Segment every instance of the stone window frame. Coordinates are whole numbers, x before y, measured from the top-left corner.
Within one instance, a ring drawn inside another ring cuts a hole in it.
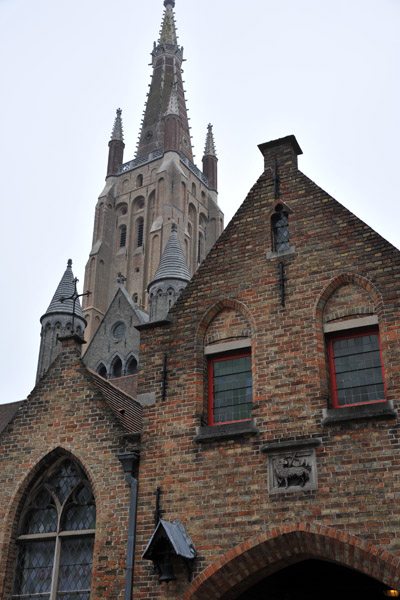
[[[270,214],[270,221],[271,251],[266,251],[266,256],[267,260],[278,258],[296,253],[295,248],[292,244],[289,235],[288,240],[288,248],[282,249],[277,249],[276,244],[274,230],[274,222],[278,217],[280,212],[282,212],[287,216],[288,222],[288,231],[290,226],[289,219],[290,215],[293,213],[292,209],[288,207],[286,203],[281,201],[277,201],[274,207],[274,209]]]
[[[366,319],[354,319],[352,325],[344,327],[349,321],[342,322],[342,327],[338,330],[328,331],[325,336],[326,340],[328,362],[329,366],[329,378],[331,394],[332,408],[339,410],[346,407],[367,405],[386,402],[386,387],[385,374],[378,323],[374,324],[375,318]],[[372,334],[378,335],[379,349],[381,368],[384,390],[384,398],[379,400],[360,402],[344,405],[339,405],[337,393],[337,381],[335,369],[334,352],[333,344],[337,341],[365,337]],[[374,323],[370,325],[354,327],[357,321],[365,321]]]
[[[250,363],[252,362],[251,345],[249,345],[233,348],[227,351],[221,352],[220,346],[225,345],[229,345],[236,346],[235,342],[215,345],[215,352],[204,352],[208,359],[207,364],[207,380],[208,384],[207,395],[207,402],[208,426],[222,425],[239,422],[250,421],[252,417],[240,419],[232,419],[228,421],[214,422],[214,397],[213,390],[214,372],[213,368],[215,363],[226,362],[233,359],[242,358],[250,358]],[[250,369],[251,377],[252,375],[252,363]]]
[[[20,552],[24,545],[33,544],[43,541],[54,541],[53,559],[50,590],[39,594],[46,600],[56,600],[61,590],[58,589],[59,577],[61,566],[61,551],[63,540],[80,540],[84,538],[93,538],[93,550],[96,528],[84,529],[64,529],[63,522],[68,509],[71,505],[71,500],[79,490],[86,488],[91,494],[94,506],[97,506],[92,486],[82,468],[74,458],[67,454],[63,454],[47,465],[39,476],[35,477],[29,487],[20,515],[17,530],[16,544],[18,549],[17,554],[17,562],[14,568],[14,578],[12,600],[18,600],[35,596],[35,593],[24,594],[16,593],[17,577],[20,573],[18,562]],[[57,512],[57,524],[56,531],[35,533],[24,533],[23,528],[26,522],[29,512],[35,510],[34,501],[38,496],[45,489],[54,501],[54,506]],[[57,471],[63,462],[72,462],[79,479],[74,483],[61,503],[58,497],[56,487],[49,485],[51,478]],[[73,595],[78,593],[90,597],[91,585],[90,588],[82,591],[76,590],[62,590]],[[92,555],[91,572],[93,563],[94,552],[92,549]]]
[[[330,401],[330,381],[327,356],[326,340],[327,334],[352,328],[363,327],[374,325],[378,325],[381,336],[385,334],[385,323],[382,319],[382,309],[384,305],[382,295],[373,283],[368,279],[356,273],[342,272],[331,279],[322,290],[315,302],[313,313],[313,318],[315,329],[315,338],[318,360],[319,380],[321,384],[321,395],[326,403],[326,408],[322,408],[322,426],[334,426],[344,423],[368,419],[390,419],[397,418],[397,412],[394,408],[393,401],[363,404],[335,409]],[[360,286],[368,292],[375,307],[375,313],[364,317],[358,317],[323,324],[323,314],[325,305],[336,289],[345,284],[352,284]],[[385,344],[382,343],[383,366],[385,366]]]

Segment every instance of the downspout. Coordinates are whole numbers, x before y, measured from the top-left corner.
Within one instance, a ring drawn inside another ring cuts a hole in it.
[[[129,522],[128,529],[127,555],[126,562],[126,570],[125,585],[124,600],[131,600],[132,596],[133,580],[135,543],[136,531],[137,498],[138,486],[138,480],[132,475],[136,474],[139,462],[139,454],[135,452],[117,455],[123,467],[125,475],[125,479],[130,486]]]

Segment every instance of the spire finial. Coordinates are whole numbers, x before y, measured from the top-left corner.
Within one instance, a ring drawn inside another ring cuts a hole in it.
[[[68,259],[67,266],[67,268],[72,268],[72,259]]]
[[[172,222],[171,231],[177,231],[177,224],[174,222]]]
[[[212,128],[213,127],[209,122],[207,129],[206,143],[205,144],[204,156],[216,156],[216,152],[213,133]]]
[[[111,136],[111,141],[123,141],[123,137],[122,120],[121,116],[122,112],[121,108],[116,109],[116,115],[115,119]]]
[[[175,0],[164,0],[164,6],[167,7],[167,5],[171,5],[173,9],[175,6]]]

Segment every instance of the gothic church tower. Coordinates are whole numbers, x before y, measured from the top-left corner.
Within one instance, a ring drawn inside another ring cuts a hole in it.
[[[86,338],[90,341],[117,290],[119,272],[126,277],[126,289],[137,306],[149,310],[147,287],[153,279],[170,236],[174,224],[191,276],[223,230],[223,215],[217,204],[217,160],[211,124],[208,127],[202,171],[194,165],[191,139],[182,79],[183,48],[178,45],[173,9],[175,0],[164,0],[165,7],[159,40],[151,52],[153,72],[140,132],[136,158],[123,164],[124,145],[121,112],[118,108],[110,142],[106,184],[99,198],[96,208],[92,249],[86,266],[84,287],[93,293],[83,301],[84,316],[87,321]]]

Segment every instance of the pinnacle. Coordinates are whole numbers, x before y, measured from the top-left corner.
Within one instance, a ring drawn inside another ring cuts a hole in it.
[[[159,44],[168,44],[177,46],[177,38],[176,29],[173,11],[173,8],[175,4],[174,0],[165,0],[164,4],[166,9],[164,15],[164,17],[160,34]]]
[[[111,141],[122,141],[123,143],[123,136],[122,119],[121,117],[122,111],[119,107],[116,112],[116,115],[111,136]]]
[[[208,127],[206,139],[204,154],[204,156],[216,156],[216,152],[213,133],[212,128],[213,126],[210,124],[208,124]]]

